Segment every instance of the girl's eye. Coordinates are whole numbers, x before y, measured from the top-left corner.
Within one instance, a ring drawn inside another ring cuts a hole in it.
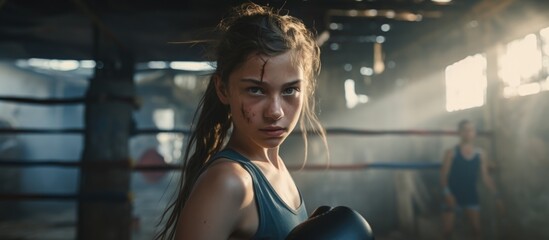
[[[247,89],[248,93],[252,94],[253,95],[263,95],[264,93],[262,89],[258,87],[251,87]]]
[[[289,87],[291,88],[287,88],[283,90],[282,94],[285,95],[293,95],[297,93],[298,91],[299,93],[299,88],[295,87]]]

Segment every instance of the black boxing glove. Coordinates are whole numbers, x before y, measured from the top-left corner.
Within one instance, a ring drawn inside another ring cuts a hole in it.
[[[323,206],[315,210],[309,219],[295,227],[289,234],[285,240],[300,240],[304,239],[327,240],[374,240],[374,236],[370,226],[366,220],[357,212],[347,207],[341,206],[330,209],[330,207]]]

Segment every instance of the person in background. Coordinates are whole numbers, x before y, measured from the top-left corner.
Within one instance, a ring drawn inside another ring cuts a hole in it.
[[[445,152],[443,163],[441,168],[440,181],[444,196],[443,231],[444,236],[447,240],[452,236],[454,228],[455,211],[459,209],[464,211],[473,230],[474,239],[482,239],[480,216],[480,207],[477,186],[478,177],[480,173],[482,181],[488,189],[497,199],[496,205],[501,209],[503,205],[500,198],[495,184],[489,173],[489,164],[485,152],[480,148],[475,145],[476,133],[476,129],[472,122],[468,120],[461,120],[458,125],[458,129],[460,140],[459,144]]]

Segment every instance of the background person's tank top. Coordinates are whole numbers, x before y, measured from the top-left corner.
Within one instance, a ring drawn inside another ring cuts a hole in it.
[[[254,195],[259,218],[259,223],[257,231],[252,239],[265,239],[280,240],[285,239],[289,232],[296,226],[307,219],[307,213],[303,199],[301,198],[300,206],[294,210],[283,201],[257,166],[248,159],[232,149],[225,149],[218,153],[211,159],[210,164],[220,158],[225,158],[237,162],[249,172],[252,178],[253,182]]]
[[[480,151],[476,149],[471,159],[467,159],[461,152],[459,145],[455,147],[455,152],[448,179],[449,188],[460,205],[465,205],[478,204],[478,195],[476,187],[480,168]]]

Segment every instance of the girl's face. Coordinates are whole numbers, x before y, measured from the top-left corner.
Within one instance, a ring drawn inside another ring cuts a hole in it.
[[[277,56],[269,57],[255,54],[251,54],[243,65],[232,72],[229,77],[228,86],[223,86],[218,78],[215,82],[219,98],[225,104],[229,105],[233,123],[233,136],[238,137],[247,143],[264,148],[271,148],[278,147],[295,127],[299,119],[303,104],[305,81],[302,69],[291,62],[291,51]]]
[[[461,129],[459,132],[461,137],[462,141],[467,142],[471,142],[475,139],[476,135],[476,130],[473,124],[471,123],[466,123]]]

